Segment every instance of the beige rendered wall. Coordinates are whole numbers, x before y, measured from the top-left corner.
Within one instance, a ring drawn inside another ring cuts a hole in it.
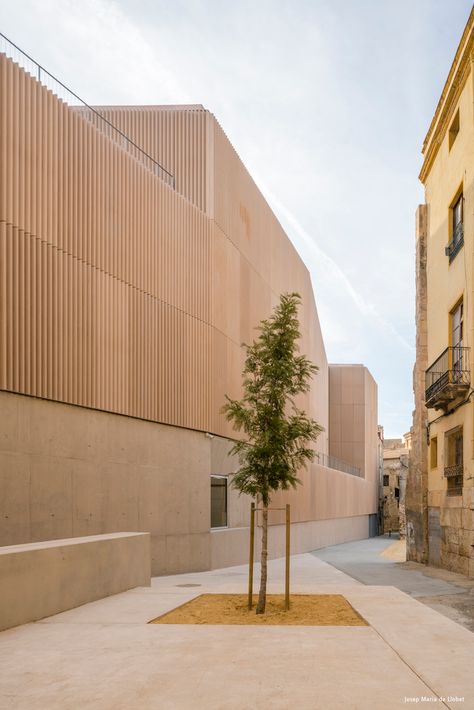
[[[470,74],[457,104],[459,108],[461,127],[453,146],[449,151],[447,131],[444,136],[425,184],[425,196],[428,212],[427,278],[428,282],[427,313],[428,341],[428,361],[430,366],[449,344],[449,312],[460,298],[464,295],[464,308],[465,346],[472,347],[473,341],[472,280],[473,261],[474,199],[474,136],[472,75]],[[450,240],[449,209],[458,190],[462,186],[464,196],[464,246],[451,263],[443,250]],[[433,419],[438,415],[432,410],[429,417]]]
[[[450,344],[450,311],[462,297],[464,329],[463,345],[470,348],[472,382],[474,331],[473,286],[474,224],[474,74],[472,70],[472,50],[474,46],[474,13],[469,20],[424,146],[425,161],[420,176],[424,184],[428,218],[427,241],[427,361],[429,367]],[[427,453],[427,486],[429,561],[455,571],[474,576],[474,560],[472,556],[472,545],[474,541],[474,432],[473,405],[471,400],[448,416],[439,417],[443,413],[433,409],[428,410],[430,440],[437,436],[437,466],[431,466],[429,447]],[[444,468],[447,463],[445,435],[450,429],[463,425],[463,442],[464,480],[462,496],[447,496],[447,480],[444,475]],[[450,218],[450,207],[461,187],[463,194],[464,245],[450,264],[444,250],[451,239]],[[460,129],[453,144],[449,147],[449,126],[459,109]]]
[[[150,561],[149,534],[117,533],[110,535],[102,535],[19,545],[0,547],[0,630],[44,618],[95,600],[136,587],[150,585]]]

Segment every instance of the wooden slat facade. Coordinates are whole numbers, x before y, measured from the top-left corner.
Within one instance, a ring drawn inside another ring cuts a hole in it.
[[[0,54],[0,389],[228,436],[233,432],[220,413],[225,394],[239,395],[243,357],[241,343],[255,337],[254,326],[271,311],[281,292],[298,290],[302,295],[302,350],[322,368],[314,387],[302,403],[327,428],[327,364],[308,272],[214,117],[201,107],[98,107],[99,111],[174,175],[177,189],[173,189],[92,124],[80,109],[69,107],[10,60]],[[326,435],[321,436],[320,448],[326,451]]]

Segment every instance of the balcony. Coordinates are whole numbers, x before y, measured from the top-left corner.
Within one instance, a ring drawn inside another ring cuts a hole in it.
[[[444,467],[444,476],[448,479],[447,490],[447,495],[450,496],[462,495],[463,485],[463,463]]]
[[[470,373],[469,354],[470,348],[458,346],[448,347],[428,369],[425,374],[425,384],[426,388],[425,397],[426,407],[447,411],[448,408],[466,395],[470,387]]]
[[[464,244],[464,240],[463,223],[459,222],[456,226],[453,233],[452,239],[449,243],[445,248],[445,253],[449,258],[449,263],[451,263],[454,259]]]

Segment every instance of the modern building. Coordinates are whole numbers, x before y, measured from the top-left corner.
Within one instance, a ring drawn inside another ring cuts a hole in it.
[[[423,162],[420,177],[425,189],[425,203],[417,209],[417,259],[416,266],[417,288],[417,350],[414,376],[415,404],[412,451],[407,491],[407,530],[409,558],[474,576],[474,525],[473,448],[474,434],[471,350],[473,338],[474,314],[472,300],[473,289],[474,175],[474,70],[474,10],[466,25],[423,146]]]
[[[276,496],[273,504],[291,503],[294,553],[368,536],[377,511],[377,387],[371,375],[363,365],[328,365],[308,271],[214,116],[201,106],[88,107],[3,38],[0,57],[0,545],[123,531],[151,531],[153,574],[208,569],[246,561],[250,501],[231,490],[230,477],[238,465],[228,454],[235,433],[220,411],[226,396],[239,397],[244,356],[241,344],[252,340],[259,321],[270,314],[282,292],[299,291],[303,300],[300,315],[302,334],[301,351],[320,367],[311,390],[298,403],[325,428],[317,444],[318,460],[304,473],[298,490]],[[284,523],[276,512],[271,521],[270,555],[282,555],[284,548]]]

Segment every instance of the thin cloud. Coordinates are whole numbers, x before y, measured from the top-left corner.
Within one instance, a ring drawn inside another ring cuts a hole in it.
[[[388,0],[384,3],[313,0],[301,3],[244,0],[234,3],[211,0],[82,0],[22,0],[18,3],[3,3],[0,11],[2,31],[90,103],[201,103],[214,113],[252,173],[263,175],[266,195],[309,268],[317,296],[317,303],[329,358],[337,362],[365,362],[379,383],[380,422],[391,425],[389,435],[406,431],[411,414],[411,389],[413,358],[413,215],[420,198],[416,177],[419,169],[419,149],[472,4],[465,0],[453,4],[423,0]]]
[[[291,226],[292,230],[303,242],[306,248],[310,252],[312,261],[315,267],[327,269],[335,281],[339,282],[347,292],[347,294],[362,316],[373,324],[374,320],[389,334],[395,337],[401,345],[411,353],[414,353],[414,348],[397,330],[392,323],[381,315],[373,304],[366,301],[362,295],[354,288],[347,276],[338,265],[328,254],[324,252],[314,239],[307,232],[295,216],[273,193],[259,181],[258,183],[263,193],[278,214],[282,215],[285,222]]]

